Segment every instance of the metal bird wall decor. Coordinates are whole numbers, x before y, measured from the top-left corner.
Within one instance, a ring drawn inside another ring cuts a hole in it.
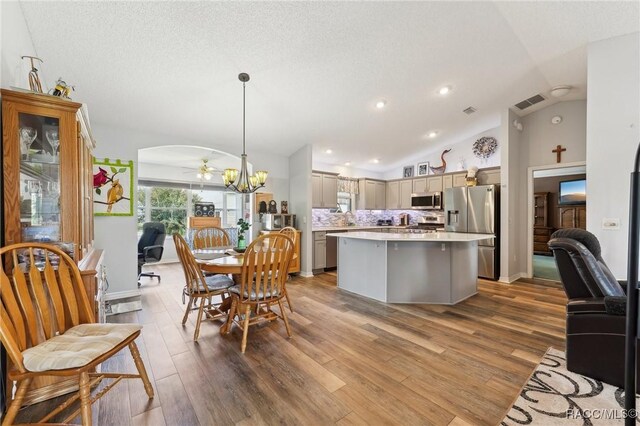
[[[444,158],[445,154],[449,153],[452,149],[448,149],[443,151],[441,155],[442,165],[437,167],[428,166],[433,174],[442,174],[445,172],[446,168],[446,162]]]

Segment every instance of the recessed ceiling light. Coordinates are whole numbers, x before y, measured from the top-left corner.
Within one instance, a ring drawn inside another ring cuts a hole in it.
[[[386,105],[386,100],[381,100],[376,103],[376,108],[381,109],[385,107]]]
[[[331,154],[332,152],[332,150],[330,149],[328,149],[326,150],[325,151],[326,154]]]
[[[437,132],[436,131],[432,131],[428,133],[428,137],[431,138],[435,138],[437,136]]]
[[[438,91],[440,95],[446,95],[451,91],[451,87],[449,86],[443,86],[443,87],[438,90],[440,91]]]
[[[376,163],[376,164],[380,162],[380,160],[376,158],[376,159],[371,160],[374,162],[372,163]]]
[[[350,166],[351,164],[351,162],[345,162],[344,165],[346,166]]]

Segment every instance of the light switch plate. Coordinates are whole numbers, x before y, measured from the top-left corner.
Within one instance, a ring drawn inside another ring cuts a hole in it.
[[[609,230],[616,230],[620,229],[620,219],[618,218],[603,218],[602,221],[602,229]]]

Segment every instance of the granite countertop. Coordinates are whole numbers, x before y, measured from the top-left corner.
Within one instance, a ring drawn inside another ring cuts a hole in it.
[[[376,226],[378,225],[362,226],[359,225],[355,226],[325,226],[313,227],[312,230],[313,232],[320,231],[334,231],[353,230],[378,229],[403,229],[408,227],[406,226],[401,226],[397,225],[391,226]]]
[[[414,241],[437,242],[468,242],[477,241],[495,238],[495,235],[447,232],[425,233],[390,233],[368,232],[352,232],[348,233],[328,234],[341,238],[345,238],[362,239],[374,241]]]

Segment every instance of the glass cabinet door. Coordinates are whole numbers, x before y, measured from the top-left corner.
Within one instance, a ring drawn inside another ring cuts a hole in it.
[[[20,214],[21,238],[22,242],[61,242],[60,191],[60,124],[58,118],[48,117],[23,113],[19,113],[20,163]]]

